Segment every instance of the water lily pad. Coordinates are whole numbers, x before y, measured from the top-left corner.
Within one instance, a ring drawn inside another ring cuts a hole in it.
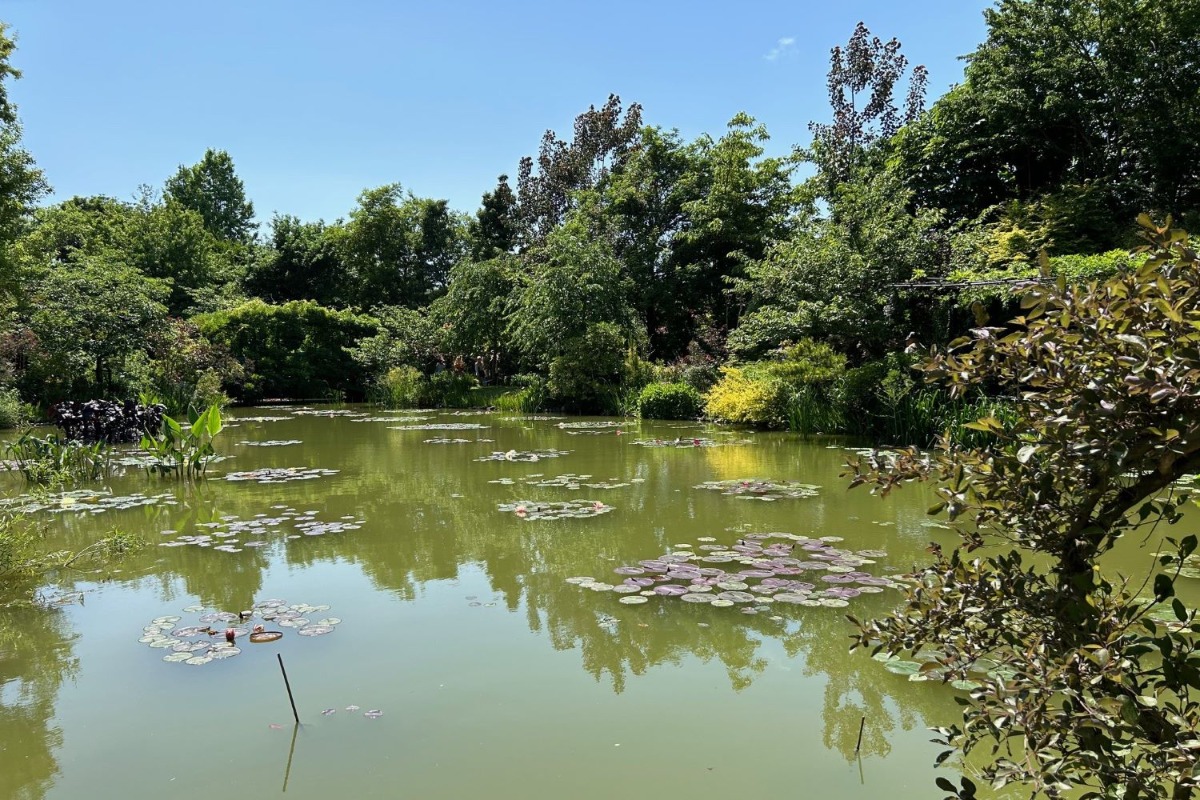
[[[335,626],[341,623],[342,620],[339,618],[329,617],[317,621],[316,626]]]
[[[580,500],[556,502],[538,502],[525,500],[512,503],[498,504],[498,511],[512,513],[518,517],[527,521],[538,520],[550,520],[568,518],[588,518],[611,512],[615,507],[597,501],[587,500]]]
[[[621,597],[618,602],[629,605],[638,604],[643,604],[648,602],[648,598],[638,595],[630,595]]]
[[[173,652],[165,656],[164,656],[162,660],[167,662],[178,663],[187,661],[194,657],[192,653],[188,652]]]
[[[817,496],[819,486],[792,481],[781,481],[761,479],[740,479],[742,480],[710,481],[695,486],[695,488],[718,491],[725,495],[735,496],[741,499],[768,500],[809,498]]]
[[[306,618],[302,617],[295,617],[297,618],[280,619],[276,622],[283,627],[287,627],[300,628],[309,624],[310,621]]]
[[[241,649],[227,644],[220,647],[215,647],[209,651],[208,655],[215,660],[221,660],[233,657],[241,653]]]
[[[193,656],[182,663],[193,666],[198,666],[210,663],[214,659],[208,655]]]
[[[324,625],[316,624],[314,625],[309,625],[298,630],[297,633],[301,636],[318,636],[327,634],[334,631],[335,627],[331,625]]]
[[[250,643],[264,643],[276,641],[284,636],[283,632],[279,631],[264,631],[260,632],[255,632],[250,634],[249,639]]]
[[[703,603],[710,604],[716,599],[713,595],[695,592],[690,592],[687,594],[683,595],[680,599],[685,602],[692,603]]]
[[[718,597],[710,600],[710,605],[717,607],[729,607],[734,605],[734,602],[732,600],[724,599]],[[688,595],[689,597],[692,595]]]
[[[364,712],[363,716],[371,719],[375,719],[380,717],[384,714],[381,710],[375,709]]]

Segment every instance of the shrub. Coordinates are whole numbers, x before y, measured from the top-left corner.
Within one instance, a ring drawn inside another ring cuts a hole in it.
[[[102,442],[110,444],[137,442],[148,431],[155,431],[161,426],[165,409],[161,404],[141,405],[131,400],[120,402],[102,400],[93,400],[85,402],[65,401],[54,405],[50,412],[51,422],[61,428],[68,439],[86,442]]]
[[[436,373],[430,377],[426,386],[426,394],[422,401],[424,405],[436,407],[465,408],[471,406],[471,389],[479,384],[473,376],[450,370]]]
[[[21,400],[18,390],[13,387],[0,389],[0,429],[20,427],[26,420],[26,409]]]
[[[521,387],[516,391],[509,391],[496,399],[496,407],[503,411],[521,413],[531,413],[543,410],[548,394],[545,382],[540,376],[531,374],[521,374],[513,376],[510,380],[510,385]]]
[[[787,417],[788,402],[793,393],[785,382],[759,365],[752,365],[746,368],[726,367],[721,368],[722,378],[705,397],[705,414],[711,418],[727,422],[777,427],[783,425]]]
[[[693,419],[698,416],[703,405],[703,400],[700,394],[694,387],[682,382],[674,383],[651,383],[642,389],[637,400],[637,412],[640,417],[650,419]]]
[[[376,319],[346,311],[326,308],[310,301],[294,301],[280,305],[271,305],[256,299],[231,309],[196,316],[195,321],[201,333],[210,341],[223,346],[236,358],[250,365],[248,377],[234,391],[244,400],[268,397],[325,398],[332,392],[343,392],[351,398],[361,398],[365,392],[364,374],[347,354],[347,348],[380,329]]]
[[[427,392],[427,380],[421,371],[412,366],[400,366],[389,370],[383,379],[381,389],[381,396],[377,398],[380,403],[390,408],[411,408],[420,406]]]

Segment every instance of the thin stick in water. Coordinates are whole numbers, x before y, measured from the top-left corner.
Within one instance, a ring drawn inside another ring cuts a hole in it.
[[[865,723],[865,716],[863,716],[860,721],[860,727],[858,735],[858,739],[856,745],[855,751],[856,755],[859,752],[861,745]],[[286,673],[285,678],[286,680]],[[281,664],[282,667],[282,661]]]
[[[284,665],[281,654],[277,654],[278,661],[282,672],[292,709],[296,725],[299,725],[300,723],[288,677]]]

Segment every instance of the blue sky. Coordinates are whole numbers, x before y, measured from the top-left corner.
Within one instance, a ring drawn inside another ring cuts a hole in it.
[[[0,16],[19,37],[14,63],[26,76],[12,87],[25,128],[24,141],[55,188],[53,199],[96,193],[129,199],[141,183],[159,186],[182,163],[195,163],[207,147],[229,150],[261,220],[275,211],[331,220],[348,213],[362,189],[396,181],[420,195],[449,199],[452,207],[471,212],[501,172],[514,176],[520,156],[534,153],[547,127],[569,136],[574,116],[613,93],[643,105],[645,122],[679,130],[688,139],[705,132],[719,136],[729,118],[743,110],[768,126],[773,153],[809,142],[808,121],[829,117],[825,81],[830,47],[846,41],[859,19],[881,38],[899,37],[911,62],[929,67],[931,98],[962,79],[961,57],[984,38],[983,12],[990,0],[860,0],[840,3],[751,0],[720,4],[658,0],[575,3],[538,0],[433,2],[357,0],[277,0],[182,2],[4,0]]]

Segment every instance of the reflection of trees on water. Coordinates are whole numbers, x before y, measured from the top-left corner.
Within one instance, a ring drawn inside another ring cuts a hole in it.
[[[32,800],[43,797],[59,772],[55,751],[62,743],[62,730],[51,726],[58,690],[63,680],[76,674],[77,662],[73,654],[74,635],[70,633],[67,622],[59,612],[36,609],[0,610],[0,762],[4,769],[3,786],[15,800]]]
[[[306,419],[304,429],[268,430],[268,438],[300,438],[309,446],[257,449],[236,468],[299,466],[342,470],[333,477],[277,485],[227,484],[214,480],[173,507],[151,507],[124,513],[153,540],[163,528],[192,532],[191,527],[232,513],[245,520],[257,513],[277,514],[272,505],[318,510],[323,522],[352,514],[366,519],[363,531],[282,541],[292,524],[262,536],[268,547],[231,554],[193,547],[157,548],[137,560],[137,569],[151,569],[163,596],[171,599],[181,586],[205,605],[236,611],[264,593],[264,573],[278,554],[290,568],[338,561],[356,564],[375,585],[405,600],[418,597],[427,583],[456,580],[464,569],[478,567],[510,613],[523,609],[530,631],[543,632],[555,650],[578,650],[585,672],[621,693],[632,676],[694,660],[721,664],[734,691],[747,687],[770,665],[763,645],[780,639],[789,658],[803,662],[806,675],[824,677],[824,736],[826,745],[853,759],[860,718],[867,717],[862,749],[865,755],[887,755],[889,734],[936,719],[947,704],[944,687],[906,684],[863,653],[846,656],[849,628],[839,610],[795,607],[779,610],[788,623],[669,600],[633,607],[621,606],[614,595],[593,593],[564,582],[571,574],[607,576],[617,564],[662,554],[680,534],[666,531],[651,513],[671,506],[674,526],[686,525],[691,533],[717,535],[768,505],[706,496],[681,496],[675,492],[710,478],[768,476],[752,466],[761,462],[778,477],[804,479],[815,473],[836,474],[837,454],[771,440],[770,445],[673,451],[615,444],[594,448],[597,438],[507,426],[482,418],[492,429],[452,434],[498,438],[496,443],[427,446],[421,440],[445,433],[388,431],[385,424]],[[617,512],[592,519],[528,522],[500,516],[495,503],[522,499],[575,499],[597,499],[617,506]],[[541,472],[548,476],[586,471],[598,479],[642,477],[647,482],[612,490],[533,488],[519,482],[502,487],[487,481]],[[498,449],[546,449],[588,449],[585,468],[572,456],[529,463],[472,462],[476,457]],[[806,515],[798,533],[813,533],[843,516],[841,501],[829,495],[785,513]],[[606,613],[622,621],[604,625]],[[79,521],[78,533],[85,536],[87,521]]]

